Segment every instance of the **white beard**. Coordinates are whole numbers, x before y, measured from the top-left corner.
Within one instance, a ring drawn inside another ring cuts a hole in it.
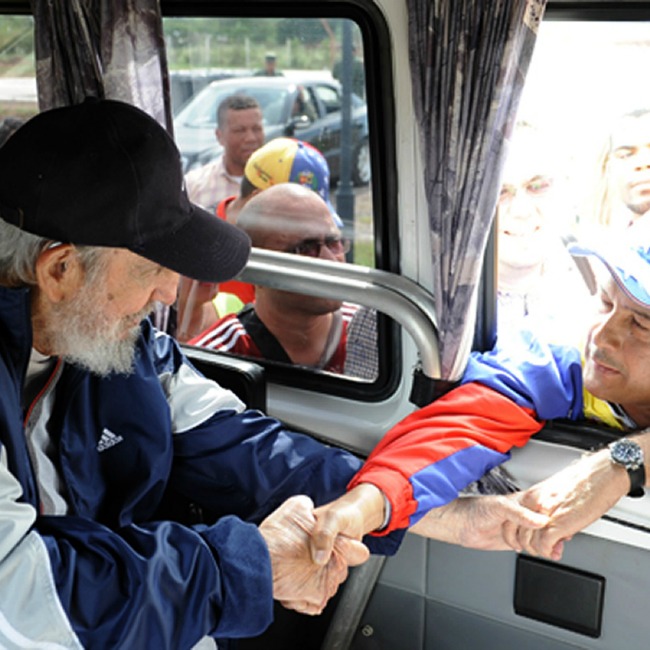
[[[134,367],[136,344],[140,331],[140,322],[154,309],[150,304],[139,313],[116,321],[106,316],[105,303],[97,299],[101,292],[101,278],[97,278],[92,281],[87,282],[71,300],[54,305],[48,327],[48,333],[51,349],[66,362],[80,366],[92,373],[101,376],[106,376],[112,373],[130,374]],[[124,335],[126,320],[133,324]]]

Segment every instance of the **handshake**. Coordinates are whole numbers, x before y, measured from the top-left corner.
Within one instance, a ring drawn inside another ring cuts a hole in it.
[[[557,560],[561,558],[565,542],[608,510],[630,489],[627,473],[610,462],[608,450],[603,450],[583,457],[547,479],[523,491],[510,494],[458,498],[443,506],[432,509],[409,528],[411,532],[437,540],[483,550],[514,550]],[[268,546],[272,566],[274,597],[286,607],[307,614],[319,614],[347,576],[349,567],[361,564],[369,558],[369,550],[361,541],[363,536],[382,527],[386,516],[386,500],[379,488],[363,482],[329,504],[316,508],[309,497],[297,496],[289,499],[261,523],[259,529]]]
[[[369,557],[369,549],[360,541],[364,534],[380,527],[384,518],[385,501],[382,493],[374,485],[362,484],[328,505],[316,509],[310,498],[304,495],[292,497],[286,501],[260,524],[259,529],[266,542],[270,556],[273,580],[273,597],[284,606],[304,614],[316,615],[321,613],[342,582],[347,578],[349,567],[363,564]]]
[[[386,500],[382,492],[372,484],[358,485],[336,500],[316,509],[308,496],[297,496],[290,498],[261,523],[259,529],[267,544],[271,560],[274,598],[287,608],[306,614],[319,615],[347,576],[349,567],[363,564],[369,557],[369,549],[361,542],[362,536],[383,527],[386,517]],[[520,503],[521,493],[503,496],[462,497],[444,506],[433,509],[411,528],[412,532],[427,537],[472,548],[487,550],[513,550],[512,531],[537,531],[549,524],[549,517],[529,509]]]

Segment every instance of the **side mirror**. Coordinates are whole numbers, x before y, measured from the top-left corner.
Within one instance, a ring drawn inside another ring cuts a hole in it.
[[[310,126],[314,121],[306,114],[301,114],[291,118],[291,123],[293,130],[301,130],[306,128]]]

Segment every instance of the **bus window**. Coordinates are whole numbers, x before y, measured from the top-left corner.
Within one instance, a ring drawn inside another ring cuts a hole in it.
[[[38,110],[35,75],[35,61],[33,35],[34,31],[32,16],[3,15],[0,21],[0,121],[0,136],[4,140],[5,131],[9,133],[15,124],[36,114]]]
[[[638,73],[650,65],[650,36],[647,23],[547,20],[541,24],[502,175],[502,186],[496,216],[498,275],[497,307],[499,335],[511,327],[531,329],[551,342],[581,345],[594,303],[596,269],[567,254],[567,243],[600,231],[613,233],[625,227],[650,208],[650,172],[635,173],[638,161],[650,153],[650,103]]]
[[[169,69],[174,133],[187,177],[220,159],[223,147],[215,132],[217,128],[216,109],[223,98],[237,92],[252,96],[260,105],[265,142],[278,137],[295,138],[315,147],[325,158],[330,180],[325,189],[342,242],[343,262],[386,270],[389,246],[375,243],[376,224],[370,139],[371,129],[368,115],[364,43],[361,29],[354,21],[341,18],[264,18],[164,17],[163,23]],[[34,26],[32,15],[3,15],[0,26],[0,142],[39,110],[35,75]],[[371,384],[379,375],[376,317],[353,317],[362,304],[348,299],[332,316],[331,334],[324,343],[324,357],[308,371],[323,370],[337,378],[344,377]],[[249,300],[239,301],[228,294],[195,284],[191,295],[207,314],[192,335],[198,335],[219,318],[240,309]],[[363,351],[369,361],[354,356],[355,362],[330,364],[328,351],[337,350],[336,342],[342,342],[354,319],[352,348]],[[215,198],[216,203],[238,191],[241,170],[233,170],[237,189]],[[272,52],[275,63],[274,74],[269,76],[265,61]],[[180,298],[176,332],[183,321]],[[309,177],[299,181],[309,185]]]
[[[255,140],[255,128],[262,132],[261,139],[267,143],[277,138],[294,138],[314,147],[323,155],[330,178],[326,188],[310,169],[304,173],[286,164],[279,172],[274,162],[272,183],[288,180],[309,186],[328,200],[331,209],[332,234],[306,234],[292,250],[302,256],[329,259],[371,267],[376,266],[369,133],[363,44],[360,30],[354,22],[342,19],[198,18],[164,18],[174,113],[174,136],[182,156],[190,198],[234,223],[242,207],[255,190],[264,190],[270,183],[260,181],[246,173],[246,163],[262,142]],[[307,296],[289,301],[285,292],[263,289],[265,295],[276,295],[266,303],[271,314],[260,314],[253,304],[254,288],[237,286],[234,291],[194,282],[180,285],[177,339],[191,345],[329,371],[335,374],[375,380],[378,370],[347,371],[340,351],[345,345],[347,329],[359,305]],[[302,322],[305,330],[318,331],[322,354],[316,363],[301,364],[291,351],[290,333]],[[255,246],[279,252],[287,251],[287,233],[280,232]],[[245,94],[257,103],[224,109],[218,124],[217,107],[228,97]],[[238,334],[224,340],[220,333],[223,328],[232,330],[235,321]],[[320,241],[319,247],[307,250],[305,242]],[[297,160],[306,149],[283,156]],[[376,330],[370,328],[371,345],[376,345]],[[226,201],[233,195],[241,195],[241,201]],[[251,331],[262,332],[253,343]],[[317,321],[329,324],[323,330]]]

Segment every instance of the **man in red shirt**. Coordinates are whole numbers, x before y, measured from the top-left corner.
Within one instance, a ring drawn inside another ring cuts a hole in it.
[[[232,353],[317,368],[339,373],[343,372],[347,331],[347,326],[358,306],[336,300],[299,294],[259,285],[256,289],[256,300],[237,314],[227,315],[190,342],[195,345]],[[249,234],[254,246],[271,250],[320,258],[344,263],[349,244],[342,236],[325,201],[316,193],[295,183],[282,183],[273,186],[250,199],[238,216],[238,225]]]
[[[279,137],[270,141],[255,151],[246,163],[238,194],[229,196],[218,203],[215,213],[218,217],[233,224],[237,224],[237,216],[249,200],[258,193],[280,183],[296,183],[310,188],[323,198],[338,228],[343,226],[329,199],[330,174],[327,162],[319,150],[306,142],[291,138]],[[191,293],[185,293],[178,337],[181,341],[186,342],[217,322],[220,317],[237,311],[254,300],[256,291],[252,285],[235,279],[219,286],[206,283],[194,283]]]

